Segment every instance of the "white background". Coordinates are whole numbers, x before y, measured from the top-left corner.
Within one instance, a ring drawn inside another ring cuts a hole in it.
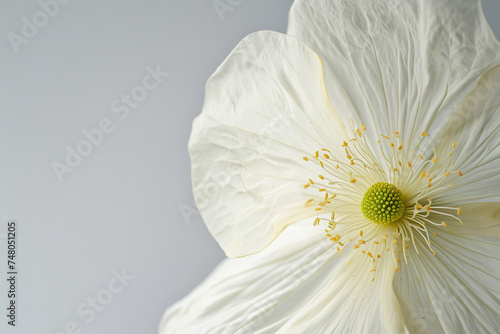
[[[265,29],[285,32],[288,12],[292,0],[244,0],[220,17],[210,0],[187,0],[179,1],[73,0],[61,6],[49,21],[15,50],[8,39],[9,32],[22,36],[23,16],[33,22],[33,15],[42,10],[37,1],[1,1],[0,52],[2,59],[0,77],[0,151],[2,168],[0,174],[0,233],[5,233],[7,220],[16,219],[19,224],[18,327],[6,326],[5,311],[0,311],[0,332],[5,333],[63,333],[67,323],[73,322],[85,333],[155,333],[163,311],[195,287],[223,257],[223,253],[209,234],[194,207],[190,182],[190,168],[187,146],[192,120],[201,110],[206,80],[236,44],[248,33]],[[61,183],[52,167],[54,161],[64,164],[68,146],[74,150],[85,137],[82,131],[97,128],[103,119],[109,119],[114,127],[71,172],[63,173]],[[114,113],[111,105],[124,106],[121,95],[139,91],[149,66],[170,74],[122,120],[123,112]],[[122,291],[111,295],[113,299],[90,321],[75,310],[89,298],[107,296],[114,269],[135,277]],[[5,240],[0,240],[0,309],[5,310],[7,300],[5,279]],[[483,4],[488,20],[499,37],[499,0],[484,0]]]

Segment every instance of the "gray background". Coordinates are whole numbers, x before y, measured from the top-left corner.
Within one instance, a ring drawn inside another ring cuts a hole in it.
[[[23,17],[30,18],[42,9],[36,0],[19,2],[2,0],[0,53],[2,58],[0,77],[1,99],[0,149],[2,169],[0,175],[0,233],[5,233],[7,220],[16,219],[19,224],[19,294],[18,327],[6,326],[4,311],[0,314],[2,333],[63,333],[67,322],[75,322],[84,333],[155,333],[163,311],[195,287],[224,256],[209,234],[194,207],[190,181],[190,168],[187,146],[192,120],[201,110],[206,80],[240,39],[251,32],[267,29],[285,32],[288,12],[292,0],[243,0],[219,17],[211,0],[157,1],[92,0],[71,2],[60,6],[58,13],[16,52],[6,36],[11,32],[21,35]],[[114,128],[71,173],[64,174],[60,183],[52,167],[54,161],[64,163],[67,145],[74,149],[85,137],[81,131],[95,129],[105,117],[112,121]],[[148,66],[170,73],[124,120],[110,105],[142,84]],[[90,297],[105,296],[114,269],[135,277],[121,292],[112,294],[112,300],[89,322],[75,310]],[[7,304],[5,281],[5,235],[0,235],[1,250],[0,257],[0,310]],[[486,14],[498,37],[500,33],[498,0],[483,1]]]

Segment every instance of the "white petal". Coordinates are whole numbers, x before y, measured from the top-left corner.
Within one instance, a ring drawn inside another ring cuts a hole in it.
[[[403,333],[405,328],[391,283],[395,272],[392,260],[377,267],[376,280],[372,282],[371,261],[359,252],[352,252],[340,258],[332,242],[308,222],[299,222],[288,227],[268,248],[257,254],[243,258],[227,260],[220,265],[212,275],[189,295],[166,312],[160,326],[160,333],[240,333],[343,333],[347,332],[366,333]]]
[[[406,328],[404,319],[392,285],[396,265],[390,255],[382,257],[377,264],[375,273],[370,271],[373,267],[372,260],[358,250],[350,253],[342,262],[329,279],[316,297],[310,301],[283,326],[277,333],[405,333]]]
[[[438,223],[443,221],[448,225],[443,229],[446,231],[452,231],[452,234],[456,234],[466,236],[470,235],[500,238],[500,202],[489,202],[485,203],[470,203],[461,205],[461,215],[455,217],[462,219],[463,225],[458,220],[448,216],[438,215],[429,218],[429,219]],[[455,215],[456,215],[456,212],[448,212]]]
[[[320,292],[324,280],[329,278],[337,263],[336,250],[325,236],[309,222],[299,222],[286,228],[276,241],[260,253],[242,258],[226,260],[198,287],[188,296],[166,311],[160,327],[160,333],[170,333],[273,333],[309,300]]]
[[[432,240],[432,246],[436,253],[435,257],[426,249],[427,245],[419,239],[417,245],[421,250],[418,256],[411,247],[410,252],[409,264],[402,266],[400,275],[396,275],[394,285],[401,304],[411,332],[421,333],[497,333],[500,326],[500,239],[483,237],[455,235],[438,228],[430,228],[430,232],[435,232],[438,236]]]
[[[195,197],[202,216],[210,231],[229,257],[238,257],[258,252],[270,244],[287,225],[315,214],[313,206],[306,206],[305,202],[310,198],[303,186],[311,178],[317,177],[321,170],[301,159],[328,145],[339,148],[345,136],[343,127],[327,96],[323,80],[321,59],[304,44],[292,37],[272,32],[259,32],[245,38],[219,68],[207,83],[205,104],[201,115],[195,120],[189,146],[192,163],[192,178]]]
[[[323,60],[325,68],[325,79],[332,104],[347,117],[354,117],[357,122],[363,122],[376,137],[380,132],[388,135],[395,131],[401,132],[404,143],[411,145],[423,130],[435,134],[451,112],[454,105],[475,86],[480,75],[500,61],[500,47],[485,20],[478,0],[420,0],[416,1],[386,0],[357,0],[341,1],[319,0],[296,0],[291,10],[288,33],[302,40],[318,53]]]
[[[435,199],[449,203],[465,203],[475,201],[500,201],[500,175],[498,171],[500,167],[500,66],[496,66],[482,76],[478,85],[456,108],[444,127],[442,136],[437,149],[439,156],[446,156],[450,151],[452,143],[456,141],[456,147],[452,157],[457,161],[453,167],[455,175],[460,171],[464,176],[455,179],[452,187],[439,194]]]

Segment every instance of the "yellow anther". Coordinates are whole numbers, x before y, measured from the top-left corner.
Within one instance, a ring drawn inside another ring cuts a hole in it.
[[[445,227],[447,227],[447,224],[444,222],[442,222],[442,226]]]
[[[454,149],[456,145],[457,141],[455,141],[452,145],[453,150]]]
[[[305,184],[304,187],[305,190],[307,188],[311,185],[309,184]]]
[[[360,124],[362,131],[366,131],[366,128],[362,123]]]
[[[327,160],[328,159],[330,158],[328,154],[324,154],[324,156]]]
[[[315,154],[315,158],[318,158],[319,156],[319,151],[316,151]]]
[[[412,164],[409,162],[407,162],[408,167],[411,168],[412,168]]]
[[[401,144],[398,148],[398,150],[402,150],[403,146],[403,144]]]
[[[458,169],[457,171],[460,176],[464,176],[463,175]]]
[[[459,207],[457,211],[457,215],[461,215],[461,207]]]
[[[382,134],[379,134],[384,138],[390,140],[390,137],[386,136]]]
[[[322,175],[318,175],[318,177],[322,180],[324,180],[324,176]]]

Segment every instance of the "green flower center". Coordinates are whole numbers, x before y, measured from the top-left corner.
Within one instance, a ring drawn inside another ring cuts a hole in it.
[[[366,218],[377,224],[387,224],[396,221],[403,215],[405,208],[403,201],[403,197],[401,192],[398,188],[391,184],[382,182],[379,182],[374,184],[366,191],[361,204],[362,212]]]

